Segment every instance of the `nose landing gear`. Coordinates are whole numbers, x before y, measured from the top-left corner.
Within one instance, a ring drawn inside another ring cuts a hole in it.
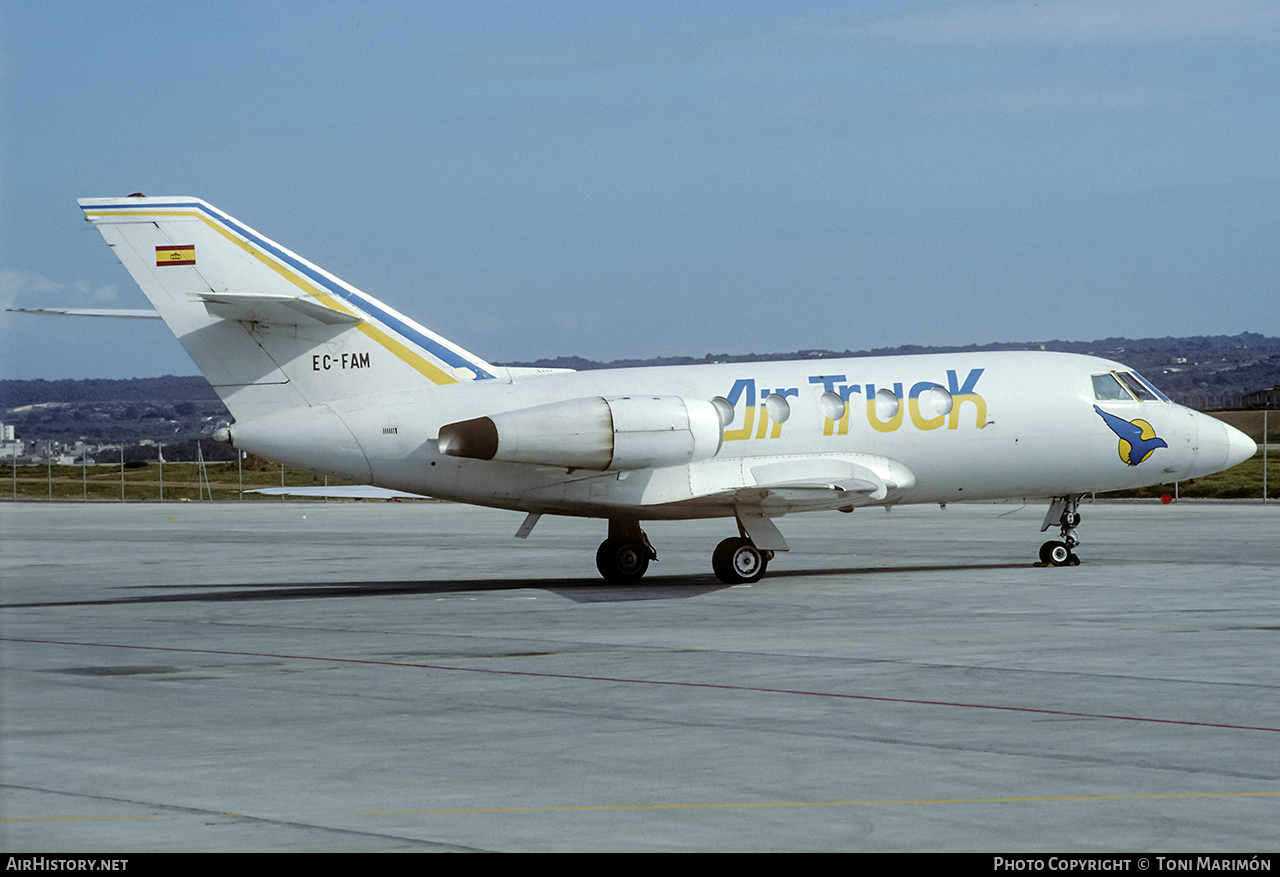
[[[1080,515],[1078,510],[1079,496],[1054,497],[1041,529],[1042,533],[1056,522],[1060,528],[1060,540],[1049,541],[1040,546],[1039,561],[1046,566],[1077,566],[1081,563],[1074,550],[1080,543],[1075,534],[1075,529],[1080,521]]]

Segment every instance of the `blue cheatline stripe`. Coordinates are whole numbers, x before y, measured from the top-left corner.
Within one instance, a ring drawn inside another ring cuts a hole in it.
[[[83,210],[119,210],[144,215],[148,210],[162,208],[193,208],[235,231],[239,235],[293,270],[334,295],[362,310],[371,312],[383,323],[448,365],[467,368],[476,373],[477,379],[495,379],[494,375],[485,370],[478,362],[467,358],[423,333],[386,310],[382,304],[371,298],[366,299],[354,294],[344,286],[335,282],[287,251],[263,238],[256,232],[227,215],[216,212],[202,202],[166,202],[135,205],[125,204],[110,204],[86,206]]]

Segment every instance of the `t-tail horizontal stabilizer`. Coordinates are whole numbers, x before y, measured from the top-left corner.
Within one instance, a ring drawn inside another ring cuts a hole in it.
[[[158,311],[151,309],[108,309],[76,308],[8,308],[7,311],[11,312],[55,316],[78,316],[108,318],[143,319],[162,319]]]
[[[363,322],[363,318],[347,310],[342,310],[322,304],[306,297],[236,293],[208,293],[201,296],[209,313],[225,319],[254,324],[268,332],[271,326],[293,326],[315,324],[326,326],[348,326]]]

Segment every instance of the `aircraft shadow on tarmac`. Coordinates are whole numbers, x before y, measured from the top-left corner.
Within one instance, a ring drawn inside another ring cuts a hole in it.
[[[40,601],[0,604],[0,609],[98,605],[119,605],[188,602],[233,602],[475,593],[532,589],[546,591],[576,602],[584,603],[684,599],[743,585],[725,585],[711,574],[688,576],[651,576],[635,584],[608,584],[595,577],[579,579],[502,579],[284,583],[247,584],[243,583],[151,586],[122,586],[120,590],[144,589],[153,593],[98,599]],[[930,565],[819,569],[779,572],[755,584],[785,584],[784,579],[832,576],[862,576],[881,573],[942,573],[958,571],[1028,569],[1027,563],[992,563],[971,565]]]

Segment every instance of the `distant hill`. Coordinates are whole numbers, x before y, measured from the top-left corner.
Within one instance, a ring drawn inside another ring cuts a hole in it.
[[[1114,337],[1095,341],[1002,342],[980,345],[927,347],[914,345],[853,351],[804,350],[787,353],[707,354],[701,357],[670,357],[641,360],[617,360],[605,363],[572,356],[528,362],[506,362],[501,365],[583,370],[728,362],[831,359],[836,358],[1008,350],[1045,350],[1093,355],[1120,361],[1142,373],[1169,396],[1190,407],[1203,408],[1233,407],[1242,394],[1280,384],[1280,339],[1248,332],[1233,336],[1204,336],[1131,339]]]
[[[203,376],[164,376],[156,378],[127,379],[43,380],[0,380],[0,409],[6,410],[28,405],[50,403],[122,402],[187,401],[218,401],[218,396]]]
[[[144,439],[169,443],[209,435],[220,422],[230,421],[230,414],[203,376],[166,376],[146,379],[29,380],[0,380],[0,421],[14,427],[16,437],[29,443],[46,440],[67,443],[82,439],[92,443],[134,443]]]

